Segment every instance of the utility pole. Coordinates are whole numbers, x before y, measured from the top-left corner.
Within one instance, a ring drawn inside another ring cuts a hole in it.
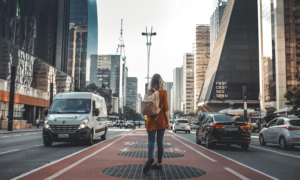
[[[11,67],[11,73],[10,88],[9,109],[9,115],[7,131],[13,131],[13,119],[14,105],[15,85],[16,73],[17,67],[13,65]]]
[[[119,42],[117,50],[117,54],[119,49],[120,49],[120,77],[123,77],[119,79],[121,80],[119,87],[121,87],[122,97],[122,103],[123,119],[125,120],[124,103],[125,100],[126,102],[125,95],[125,91],[126,83],[125,77],[126,79],[126,73],[125,75],[126,68],[125,66],[126,64],[125,47],[123,39],[123,30],[122,26],[123,22],[123,19],[121,19],[121,28]],[[120,109],[120,96],[119,99],[119,108],[117,109]],[[124,55],[123,53],[124,51]],[[120,115],[120,112],[119,113]]]
[[[246,86],[243,86],[243,93],[244,107],[244,121],[247,122],[247,95]]]
[[[147,26],[146,28],[146,32],[143,32],[142,35],[145,36],[146,36],[147,44],[146,42],[147,48],[147,84],[149,87],[149,72],[150,56],[150,49],[152,44],[151,43],[151,38],[152,36],[156,36],[156,32],[152,32],[153,27],[151,27],[151,31],[149,34],[147,31]]]

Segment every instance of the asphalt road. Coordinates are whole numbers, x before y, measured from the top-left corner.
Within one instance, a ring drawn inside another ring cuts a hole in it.
[[[19,175],[25,173],[49,163],[89,147],[88,145],[73,143],[54,143],[52,147],[44,147],[42,139],[42,132],[27,132],[24,133],[0,134],[0,179],[10,179]],[[243,164],[247,166],[265,173],[279,179],[299,179],[300,175],[299,167],[300,153],[300,148],[298,147],[287,150],[281,150],[278,145],[267,144],[266,146],[259,146],[258,135],[253,135],[249,149],[246,151],[242,151],[240,147],[236,145],[227,146],[223,145],[219,145],[209,151],[217,153],[232,160]],[[130,129],[109,128],[109,131],[107,137],[108,139],[125,132],[129,131]],[[192,130],[191,134],[187,134],[182,132],[177,132],[176,135],[195,143],[195,130]],[[206,149],[204,143],[198,146]],[[96,140],[95,143],[101,142],[101,140]]]
[[[300,159],[300,147],[296,147],[292,149],[286,150],[281,150],[279,145],[273,144],[268,144],[265,146],[261,146],[259,143],[258,135],[252,135],[252,138],[249,149],[246,151],[241,150],[240,146],[234,145],[229,146],[223,145],[218,145],[214,148],[210,150],[214,152],[229,158],[233,160],[265,173],[279,179],[286,180],[300,179],[299,163]],[[195,130],[192,130],[190,134],[187,134],[183,132],[177,132],[176,135],[177,135],[195,143],[196,143],[195,136]],[[204,142],[198,146],[205,148]],[[171,130],[169,132],[173,133]]]
[[[17,176],[42,166],[46,164],[64,157],[89,147],[89,146],[83,144],[73,143],[53,143],[52,147],[45,147],[43,143],[42,132],[26,132],[22,133],[0,134],[0,179],[3,180],[10,179]],[[109,128],[107,139],[111,138],[125,132],[129,131],[131,129]],[[94,144],[102,142],[100,139],[94,141]]]

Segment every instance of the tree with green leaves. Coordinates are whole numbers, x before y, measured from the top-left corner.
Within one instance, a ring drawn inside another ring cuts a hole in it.
[[[285,94],[284,95],[284,99],[285,97],[288,101],[287,103],[286,101],[286,105],[292,105],[293,107],[292,112],[293,112],[295,116],[300,116],[300,110],[298,110],[300,107],[300,83],[299,81],[298,86],[292,86],[291,90],[286,90]]]

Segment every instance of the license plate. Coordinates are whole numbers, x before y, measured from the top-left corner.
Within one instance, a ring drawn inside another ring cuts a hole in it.
[[[238,128],[234,127],[228,127],[230,128],[226,128],[225,131],[238,131]]]
[[[58,138],[69,138],[69,134],[58,134]]]
[[[181,127],[181,129],[185,129],[185,127]]]

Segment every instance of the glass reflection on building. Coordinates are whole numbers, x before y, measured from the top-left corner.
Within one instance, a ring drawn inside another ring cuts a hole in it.
[[[68,74],[69,75],[74,78],[76,88],[82,89],[87,85],[86,82],[90,80],[90,63],[92,54],[98,54],[98,25],[97,4],[96,0],[71,0],[70,5],[70,24],[69,37]]]

